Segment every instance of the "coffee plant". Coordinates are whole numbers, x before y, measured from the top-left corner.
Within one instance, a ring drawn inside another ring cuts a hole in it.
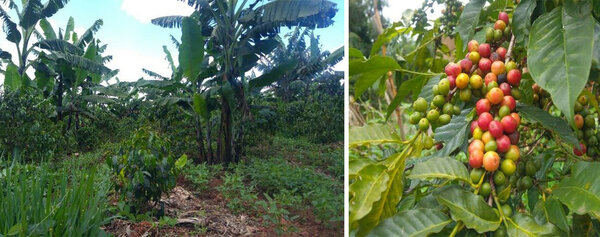
[[[380,34],[367,58],[358,50],[350,49],[350,77],[356,103],[369,105],[365,125],[350,128],[349,220],[351,235],[364,236],[598,236],[600,232],[600,175],[597,171],[600,167],[600,134],[598,130],[598,90],[600,53],[600,1],[472,0],[463,7],[449,0],[442,16],[428,28],[423,28],[423,9],[416,10],[412,25],[395,24]],[[410,53],[379,55],[379,48],[392,43],[400,35],[409,35],[415,40],[416,46]],[[452,32],[448,30],[449,9],[457,12],[458,23]],[[380,107],[382,118],[370,119],[372,107]],[[372,98],[387,97],[387,103]],[[354,111],[351,116],[362,116]]]

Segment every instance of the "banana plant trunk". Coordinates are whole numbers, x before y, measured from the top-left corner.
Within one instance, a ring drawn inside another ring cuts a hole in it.
[[[201,117],[197,115],[197,130],[196,128],[197,136],[197,141],[199,149],[200,155],[199,157],[202,158],[198,161],[202,162],[204,161],[209,162],[207,157],[204,145],[204,138],[202,130],[202,122],[200,118]]]
[[[222,95],[221,119],[218,139],[217,150],[218,155],[219,159],[219,162],[223,163],[227,165],[232,162],[232,115],[229,103],[230,103],[225,95]]]

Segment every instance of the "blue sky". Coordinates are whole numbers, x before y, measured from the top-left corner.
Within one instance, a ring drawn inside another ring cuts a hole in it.
[[[162,45],[167,45],[177,59],[177,53],[170,39],[170,34],[180,39],[181,34],[180,29],[167,29],[151,24],[150,20],[159,16],[174,15],[188,15],[193,11],[185,3],[175,0],[71,0],[66,6],[53,16],[49,20],[56,32],[60,28],[64,29],[70,16],[75,19],[75,31],[80,35],[98,19],[102,19],[105,23],[96,36],[104,43],[108,44],[107,53],[115,58],[107,66],[112,69],[120,69],[119,78],[123,81],[135,81],[144,75],[141,69],[146,68],[169,76],[170,72],[162,50]],[[320,35],[323,48],[332,51],[344,44],[344,0],[331,0],[338,4],[338,11],[334,19],[335,23],[328,28],[315,30],[315,34]],[[0,48],[13,53],[15,47],[7,42],[4,37],[0,37]]]

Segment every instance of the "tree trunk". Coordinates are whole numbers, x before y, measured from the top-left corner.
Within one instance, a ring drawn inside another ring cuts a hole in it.
[[[229,164],[232,160],[232,123],[230,106],[228,101],[225,95],[222,95],[221,121],[220,124],[218,144],[217,150],[220,163]]]
[[[211,164],[214,164],[215,162],[213,155],[212,144],[212,139],[211,132],[212,128],[210,123],[210,119],[205,123],[207,124],[206,129],[207,127],[207,135],[206,139],[208,147],[208,160],[207,162]]]
[[[197,134],[197,141],[199,149],[201,159],[198,161],[197,162],[199,163],[205,161],[207,162],[207,158],[206,153],[204,146],[204,140],[202,130],[202,123],[200,117],[201,116],[196,115],[197,119],[197,126],[196,130]]]
[[[63,90],[63,76],[61,73],[59,76],[59,82],[57,90],[57,106],[56,104],[57,111],[58,121],[62,121],[63,116],[62,111]]]

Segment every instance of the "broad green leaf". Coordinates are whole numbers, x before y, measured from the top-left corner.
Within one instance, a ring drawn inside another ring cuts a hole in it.
[[[531,16],[536,6],[536,0],[521,0],[517,6],[513,15],[512,27],[512,31],[515,37],[516,42],[520,43],[521,42],[525,42],[525,46],[529,38],[529,31],[531,27]]]
[[[386,191],[389,177],[386,171],[387,167],[383,165],[373,164],[365,167],[360,171],[359,176],[355,182],[350,185],[350,193],[353,197],[349,203],[350,210],[349,215],[350,223],[354,223],[371,212],[374,203],[381,199],[382,192]]]
[[[460,34],[457,34],[456,33],[454,43],[455,41],[455,57],[456,59],[460,59],[464,58],[466,54],[463,45],[464,43],[461,38]]]
[[[442,158],[433,158],[421,163],[416,164],[411,172],[407,177],[411,179],[418,179],[439,178],[453,180],[458,179],[469,183],[471,182],[469,174],[464,164],[458,160],[448,157]]]
[[[185,16],[182,21],[182,31],[181,44],[179,48],[179,61],[183,71],[183,75],[191,81],[196,81],[196,80],[202,69],[202,63],[204,59],[204,41],[201,27],[196,20]]]
[[[182,170],[185,165],[186,165],[187,161],[188,158],[186,154],[184,154],[178,158],[175,163],[175,167],[179,170]]]
[[[363,235],[379,224],[383,219],[390,217],[396,213],[396,208],[398,203],[401,199],[403,194],[404,180],[404,172],[406,159],[410,153],[412,148],[407,148],[409,152],[407,153],[398,153],[389,157],[382,162],[387,168],[386,172],[388,175],[389,179],[386,184],[386,189],[382,192],[380,200],[377,201],[373,204],[372,211],[367,214],[364,218],[359,221],[360,228],[359,229],[359,235]]]
[[[367,158],[364,158],[360,157],[362,158],[353,159],[351,158],[348,165],[349,169],[349,179],[353,179],[359,175],[360,170],[369,165],[374,164],[374,161],[371,160]]]
[[[519,102],[523,102],[527,104],[533,104],[533,91],[532,87],[535,82],[534,82],[529,73],[524,73],[522,76],[521,82],[520,83],[519,88],[522,92],[522,97]]]
[[[460,16],[456,30],[460,36],[463,42],[467,42],[472,39],[476,28],[479,22],[479,18],[482,10],[486,2],[485,0],[472,0],[467,3],[462,12]],[[464,51],[466,48],[466,44],[464,44],[462,50]]]
[[[402,82],[399,87],[396,96],[388,106],[386,110],[386,118],[387,120],[390,116],[400,104],[404,100],[408,94],[412,92],[413,96],[413,101],[417,97],[424,85],[429,79],[425,76],[418,76],[411,79]]]
[[[398,202],[397,208],[396,208],[398,212],[406,211],[412,209],[413,209],[414,206],[416,202],[416,193],[414,193],[403,197],[399,203]]]
[[[355,59],[364,60],[364,56],[361,51],[355,48],[349,48],[349,59],[351,60]]]
[[[549,113],[535,106],[519,103],[517,105],[517,110],[520,116],[534,122],[538,122],[544,127],[548,129],[557,133],[564,141],[569,143],[574,146],[578,146],[579,143],[574,133],[563,119],[550,115]]]
[[[368,144],[375,145],[385,143],[402,143],[402,139],[400,137],[392,127],[386,124],[373,124],[371,125],[366,125],[362,127],[350,127],[350,145],[348,146],[353,147]]]
[[[565,232],[569,232],[569,226],[567,218],[567,214],[564,210],[561,203],[555,198],[548,198],[544,204],[544,207],[548,216],[548,220],[555,225],[560,229]]]
[[[591,65],[593,48],[593,42],[594,20],[590,13],[589,1],[581,1],[577,3],[566,1],[563,7],[559,7],[541,16],[534,22],[530,35],[527,59],[530,72],[536,83],[551,94],[553,102],[565,115],[570,124],[574,126],[574,104],[579,94],[587,82]]]
[[[207,108],[207,104],[205,99],[201,94],[195,93],[193,99],[193,107],[195,112],[199,115],[203,117],[204,119],[208,119],[209,117],[208,109]]]
[[[45,38],[45,39],[49,40],[53,39],[57,39],[57,37],[53,28],[52,29],[52,25],[45,19],[47,18],[42,18],[39,22],[40,27],[43,31]]]
[[[22,79],[18,72],[18,70],[17,66],[11,63],[6,67],[5,75],[4,84],[5,89],[11,90],[15,90],[19,88],[21,85]]]
[[[444,142],[443,148],[436,154],[442,157],[450,155],[454,151],[461,146],[466,142],[470,124],[471,120],[468,115],[473,111],[473,107],[469,107],[463,110],[462,110],[460,115],[452,117],[451,122],[443,126],[439,127],[435,130],[435,135],[434,140],[440,142]]]
[[[482,197],[464,189],[457,185],[450,185],[441,188],[434,191],[434,195],[439,202],[449,208],[453,220],[463,222],[467,228],[474,229],[479,233],[496,230],[501,225],[501,219],[497,210],[491,207],[484,201]]]
[[[507,230],[508,236],[515,237],[528,236],[532,237],[543,236],[561,236],[561,234],[557,228],[549,222],[543,225],[539,225],[530,215],[521,213],[517,213],[511,218],[506,217]]]
[[[425,85],[424,85],[419,94],[418,97],[421,97],[427,100],[428,101],[432,101],[433,97],[434,97],[433,92],[433,86],[437,85],[439,83],[441,76],[433,76],[433,77],[429,79]]]
[[[69,17],[65,31],[63,40],[68,41],[70,38],[71,40],[71,32],[73,32],[74,28],[74,23],[75,25],[74,19],[73,17]]]
[[[440,232],[445,226],[453,221],[444,214],[444,213],[438,210],[428,209],[414,209],[401,212],[384,221],[372,230],[369,236],[395,236],[418,237],[422,236],[425,237],[432,233]]]
[[[360,97],[364,92],[389,71],[400,69],[400,67],[396,61],[396,60],[390,57],[377,56],[373,56],[367,60],[354,60],[350,61],[349,66],[349,76],[355,80],[354,88],[356,97]]]
[[[593,226],[594,226],[592,220],[589,215],[579,215],[574,213],[572,219],[573,233],[577,233],[579,236],[590,237],[598,236],[598,234],[596,230]]]
[[[600,163],[596,162],[586,162],[580,161],[571,167],[572,171],[570,177],[565,178],[559,183],[557,188],[553,191],[553,195],[559,200],[567,206],[574,212],[580,215],[587,214],[596,215],[596,216],[600,214],[600,173],[597,171],[600,170]]]
[[[267,72],[256,78],[252,80],[250,80],[249,85],[252,88],[261,88],[269,85],[279,80],[288,72],[296,67],[299,62],[295,59],[286,62],[281,64]]]
[[[382,46],[383,46],[399,35],[403,34],[407,34],[411,32],[412,28],[403,27],[399,28],[397,28],[403,24],[400,22],[396,22],[391,26],[385,29],[383,33],[378,36],[376,40],[373,44],[371,49],[370,54],[371,57],[375,55],[380,51]]]
[[[594,42],[593,57],[592,66],[597,69],[600,70],[600,24],[599,22],[595,22],[594,29]],[[595,0],[596,3],[597,1],[600,5],[600,0]]]

